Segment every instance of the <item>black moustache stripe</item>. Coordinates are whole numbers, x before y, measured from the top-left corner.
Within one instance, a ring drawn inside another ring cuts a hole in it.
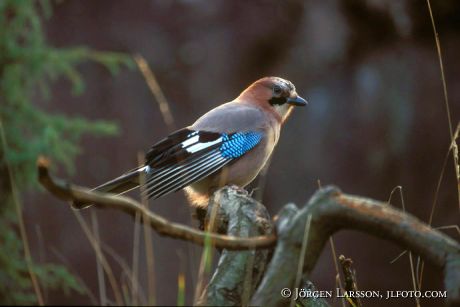
[[[272,97],[269,101],[269,102],[272,106],[275,105],[282,105],[286,103],[287,101],[288,100],[284,97]]]

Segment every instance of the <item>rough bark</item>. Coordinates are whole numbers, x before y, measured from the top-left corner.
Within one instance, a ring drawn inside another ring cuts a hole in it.
[[[453,305],[459,304],[460,274],[460,244],[446,235],[434,229],[407,213],[401,211],[385,203],[365,198],[343,194],[336,187],[327,187],[316,192],[304,208],[298,212],[284,229],[279,229],[277,234],[278,240],[273,257],[258,289],[251,300],[251,305],[268,306],[284,306],[289,303],[289,299],[284,298],[279,294],[283,288],[293,289],[299,287],[295,282],[297,267],[292,263],[298,263],[299,259],[306,221],[308,216],[312,217],[308,235],[307,244],[308,248],[304,259],[303,272],[307,278],[313,269],[324,246],[331,235],[340,229],[355,229],[388,240],[419,255],[427,261],[444,269],[444,284],[447,291],[447,303]]]
[[[161,235],[167,236],[192,242],[201,245],[205,244],[206,239],[210,239],[216,247],[232,250],[244,250],[258,248],[265,248],[273,246],[276,242],[276,235],[271,235],[257,236],[249,238],[242,238],[203,232],[181,224],[174,223],[152,212],[138,202],[131,198],[108,193],[103,193],[68,183],[50,176],[48,168],[49,163],[45,158],[40,158],[37,163],[38,165],[38,178],[40,183],[51,193],[58,198],[67,201],[71,204],[75,202],[91,203],[94,207],[106,209],[110,208],[122,211],[134,217],[138,212],[144,217],[142,222],[147,222],[155,231]]]
[[[352,267],[353,262],[351,258],[347,258],[343,255],[339,255],[339,261],[341,265],[343,274],[344,282],[344,290],[347,292],[354,292],[358,291],[356,279],[356,275],[354,270]],[[349,299],[348,306],[353,307],[362,307],[362,304],[360,298],[356,297],[349,297]]]
[[[268,261],[269,249],[264,249],[241,251],[233,251],[225,249],[221,253],[217,267],[209,283],[196,305],[229,306],[246,306],[262,277]],[[248,238],[249,237],[272,234],[274,230],[270,217],[265,207],[248,196],[246,191],[236,188],[227,187],[216,192],[210,203],[207,216],[208,224],[215,206],[218,210],[214,223],[217,227],[217,231],[231,236]]]
[[[145,216],[151,227],[161,234],[201,244],[210,240],[214,246],[223,250],[217,269],[202,296],[199,303],[218,305],[245,305],[251,296],[250,305],[269,306],[283,306],[294,303],[290,299],[282,297],[280,290],[310,287],[309,276],[330,236],[341,229],[353,229],[391,241],[405,249],[419,255],[425,260],[444,269],[444,284],[447,291],[447,305],[460,305],[460,245],[456,241],[412,216],[385,203],[361,197],[343,194],[336,187],[328,187],[317,191],[306,205],[299,210],[294,204],[288,204],[283,208],[275,219],[276,235],[272,234],[272,224],[264,207],[237,188],[227,186],[215,193],[215,203],[220,206],[215,223],[216,230],[227,235],[203,232],[186,226],[172,223],[146,209],[137,202],[130,198],[94,192],[89,189],[59,182],[48,175],[47,161],[39,161],[39,180],[46,189],[59,198],[70,201],[90,201],[100,208],[113,208],[132,214],[139,212]],[[303,306],[326,306],[326,302],[319,299],[305,299],[297,302]],[[273,257],[268,259],[274,245]],[[299,260],[302,265],[299,270]]]

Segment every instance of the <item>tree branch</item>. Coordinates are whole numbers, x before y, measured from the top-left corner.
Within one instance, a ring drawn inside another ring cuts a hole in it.
[[[229,306],[247,306],[265,271],[270,251],[265,249],[242,251],[232,251],[224,249],[220,255],[218,265],[208,285],[201,296],[196,305]],[[209,203],[207,217],[209,221],[217,205],[217,211],[215,225],[220,225],[218,232],[238,237],[250,237],[260,235],[271,235],[274,231],[274,226],[268,213],[264,206],[248,196],[246,191],[232,187],[225,187],[215,193],[213,198]]]
[[[346,293],[351,292],[357,292],[358,290],[356,280],[356,274],[352,267],[353,262],[351,258],[347,258],[343,255],[339,255],[339,261],[342,267],[343,276],[344,280],[344,289]],[[348,301],[348,305],[352,307],[354,306],[357,307],[362,307],[362,305],[361,300],[357,297],[348,297],[347,300],[352,300],[350,301],[352,302]]]
[[[405,249],[409,249],[431,263],[444,269],[444,282],[447,293],[447,302],[451,304],[460,304],[460,246],[458,242],[420,221],[416,218],[385,203],[365,198],[343,194],[335,187],[320,189],[300,211],[290,203],[281,211],[276,222],[277,230],[277,238],[274,234],[251,236],[255,234],[271,232],[252,231],[258,228],[248,224],[246,229],[237,229],[240,222],[234,219],[222,232],[246,236],[245,238],[202,232],[186,226],[170,222],[148,210],[130,198],[97,192],[85,188],[63,183],[50,177],[48,170],[48,162],[44,159],[38,159],[39,182],[54,195],[64,200],[90,202],[101,208],[114,208],[133,215],[138,211],[145,216],[148,223],[160,234],[204,245],[206,240],[210,239],[213,245],[221,249],[234,250],[250,250],[245,255],[252,255],[255,248],[268,248],[276,245],[274,253],[258,289],[252,297],[250,305],[273,306],[280,306],[290,303],[288,299],[282,297],[280,293],[283,288],[295,289],[300,285],[294,285],[297,274],[297,265],[300,255],[307,217],[312,216],[306,244],[307,248],[303,261],[303,271],[304,281],[308,279],[326,242],[333,233],[342,229],[355,229],[391,241]],[[219,285],[228,285],[227,280],[235,286],[239,282],[243,285],[245,277],[240,274],[235,278],[217,278],[231,273],[236,267],[226,265],[227,269],[215,273],[215,280],[226,281],[208,285],[208,291]],[[233,259],[228,263],[239,263],[247,269],[249,257],[243,257],[240,263],[237,252],[232,254],[227,251],[228,259]],[[236,189],[229,187],[216,192],[222,193]],[[324,302],[309,301],[310,306],[316,306]],[[223,213],[228,217],[233,215],[231,210]],[[257,203],[246,196],[250,204]],[[220,200],[221,205],[229,200]]]
[[[44,158],[39,158],[37,162],[39,182],[53,195],[65,201],[89,202],[100,208],[111,208],[121,210],[134,217],[136,212],[143,214],[151,227],[161,235],[163,235],[192,242],[203,246],[206,240],[210,240],[215,247],[231,250],[242,250],[272,247],[276,242],[276,236],[273,234],[265,236],[257,236],[249,238],[241,238],[230,236],[203,232],[184,225],[171,222],[164,218],[152,212],[133,199],[127,197],[93,191],[87,188],[81,187],[52,178],[49,174],[48,168],[49,162]]]
[[[445,276],[444,280],[448,303],[457,304],[460,300],[460,245],[455,240],[425,224],[409,214],[403,212],[385,203],[365,198],[342,194],[336,187],[330,187],[318,190],[305,207],[300,210],[293,218],[291,223],[278,230],[278,241],[273,257],[260,286],[252,298],[251,305],[270,306],[285,306],[289,301],[280,295],[281,290],[286,287],[293,289],[300,285],[294,285],[297,266],[292,264],[298,263],[305,225],[308,215],[312,216],[303,269],[307,277],[313,269],[324,246],[331,235],[340,229],[355,229],[391,241],[405,249],[410,249],[431,263],[444,269]]]

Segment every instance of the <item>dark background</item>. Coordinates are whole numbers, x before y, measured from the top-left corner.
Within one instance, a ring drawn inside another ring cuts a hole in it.
[[[275,75],[291,80],[299,93],[309,101],[308,107],[296,111],[285,126],[269,170],[263,195],[263,202],[274,216],[288,201],[302,206],[317,188],[319,179],[322,185],[335,184],[345,192],[387,201],[394,186],[402,185],[406,210],[424,221],[428,220],[438,181],[449,145],[449,132],[437,54],[426,1],[395,1],[199,1],[69,1],[54,5],[54,16],[45,24],[48,40],[57,47],[84,45],[101,50],[110,50],[143,55],[156,75],[169,103],[177,128],[190,124],[209,109],[234,98],[249,84],[262,76]],[[83,64],[80,68],[86,82],[86,92],[80,96],[72,96],[69,84],[64,81],[55,83],[52,102],[39,101],[48,111],[116,121],[122,130],[118,137],[107,138],[85,137],[81,145],[84,150],[78,159],[75,174],[58,173],[85,187],[97,185],[137,165],[137,155],[170,132],[141,74],[135,69],[122,71],[114,77],[104,68],[95,64]],[[65,261],[98,296],[95,254],[70,209],[65,204],[43,192],[25,197],[26,219],[34,256],[42,260]],[[389,263],[404,250],[387,242],[356,232],[340,232],[334,236],[337,253],[353,258],[360,290],[412,290],[409,258],[405,255],[394,264]],[[177,298],[177,276],[181,270],[186,274],[187,304],[192,302],[201,249],[185,242],[155,236],[153,241],[157,303],[174,305]],[[460,115],[460,62],[460,1],[439,1],[432,3],[441,43],[454,129]],[[131,265],[133,233],[133,220],[119,211],[97,211],[102,241]],[[433,221],[433,226],[458,225],[459,211],[453,162],[448,160]],[[190,210],[182,191],[149,203],[152,210],[173,221],[190,224]],[[322,290],[335,289],[335,270],[330,247],[326,246],[311,279]],[[443,290],[441,269],[427,265],[422,289]],[[90,304],[88,296],[48,293],[47,302],[55,304]],[[146,265],[142,248],[140,268],[142,285],[146,290]],[[122,281],[123,269],[109,256],[116,278]],[[367,301],[367,306],[388,306],[388,301]],[[423,300],[422,306],[438,306],[441,300]],[[397,301],[401,305],[415,306],[413,299]],[[400,207],[399,195],[395,194],[393,204]],[[82,213],[90,222],[90,209]],[[452,230],[447,230],[455,239],[460,237]]]

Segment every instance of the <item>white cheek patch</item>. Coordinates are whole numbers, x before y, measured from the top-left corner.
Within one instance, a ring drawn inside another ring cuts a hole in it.
[[[275,111],[284,119],[288,116],[292,108],[292,106],[286,103],[285,103],[281,105],[274,105]]]

